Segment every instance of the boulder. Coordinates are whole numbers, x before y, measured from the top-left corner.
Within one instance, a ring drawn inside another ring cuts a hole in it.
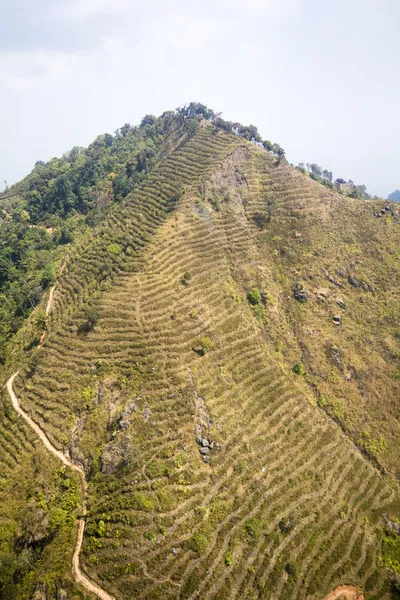
[[[342,366],[340,352],[339,348],[335,345],[333,345],[330,350],[331,358],[332,363],[340,369],[342,368]]]
[[[334,324],[340,326],[342,323],[342,316],[339,314],[333,316],[333,320]]]
[[[339,296],[335,298],[335,301],[338,306],[344,309],[346,308],[346,306],[343,298]]]
[[[304,287],[299,283],[297,283],[293,291],[294,297],[298,302],[307,302],[308,298],[308,294]]]
[[[329,288],[318,288],[316,291],[317,298],[320,300],[326,300],[327,296],[328,296],[330,291]]]
[[[354,287],[356,287],[356,288],[360,286],[360,281],[355,278],[356,277],[350,276],[348,278],[348,283]]]
[[[115,438],[104,447],[100,462],[101,466],[101,471],[105,474],[113,474],[120,468],[126,464],[129,454],[131,438],[125,434],[123,437],[121,433],[122,439]]]

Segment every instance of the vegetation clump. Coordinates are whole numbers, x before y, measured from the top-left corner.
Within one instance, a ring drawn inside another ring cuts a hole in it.
[[[209,546],[209,541],[207,537],[203,534],[202,533],[198,533],[194,535],[193,535],[190,541],[190,548],[195,552],[200,555],[204,555],[206,552]]]
[[[300,375],[305,375],[306,371],[306,369],[303,363],[302,362],[298,362],[293,365],[292,370],[295,374]]]
[[[229,567],[230,566],[231,566],[233,561],[233,557],[232,552],[227,552],[225,556],[225,565]]]
[[[251,518],[246,521],[244,525],[245,533],[247,534],[248,538],[255,540],[259,538],[262,532],[262,523],[260,519],[256,518]]]
[[[250,304],[253,306],[261,305],[262,303],[262,296],[260,290],[257,288],[253,288],[249,290],[247,294],[247,298]]]
[[[193,347],[194,352],[195,352],[200,355],[203,356],[212,349],[213,345],[213,344],[211,340],[208,336],[204,336],[199,339]]]

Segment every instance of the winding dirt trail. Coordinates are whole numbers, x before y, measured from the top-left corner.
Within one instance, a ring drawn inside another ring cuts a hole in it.
[[[54,295],[56,287],[56,285],[54,285],[50,288],[49,297],[46,305],[45,312],[46,316],[48,316],[51,312],[54,301]],[[40,347],[43,345],[45,338],[47,334],[47,330],[45,329],[44,329],[41,335],[38,347]],[[61,275],[65,268],[67,263],[68,258],[68,254],[64,260],[64,261],[59,270],[58,275],[59,276]]]
[[[79,474],[81,483],[82,501],[81,516],[78,522],[78,530],[76,543],[72,561],[72,572],[75,579],[81,585],[88,591],[96,595],[101,600],[116,600],[110,595],[85,575],[80,568],[79,559],[82,546],[85,527],[87,486],[84,470],[70,461],[64,454],[53,446],[43,430],[40,427],[21,407],[17,397],[13,389],[13,381],[20,371],[16,371],[9,379],[6,384],[6,388],[11,400],[14,410],[24,419],[39,438],[47,450],[51,453],[65,465],[75,472]],[[49,297],[46,308],[46,315],[50,314],[54,299],[55,285],[50,290]],[[66,265],[67,257],[60,269],[59,274],[61,274]],[[42,335],[39,346],[43,344],[44,338],[46,334],[46,329]]]
[[[85,526],[86,506],[86,499],[87,487],[85,474],[82,468],[74,464],[60,451],[53,446],[44,432],[21,407],[12,386],[15,378],[20,372],[16,371],[7,382],[6,387],[14,409],[28,424],[40,439],[47,450],[55,456],[65,465],[79,474],[81,480],[82,498],[82,516],[79,521],[77,539],[72,564],[72,571],[76,581],[85,587],[87,591],[93,593],[102,600],[115,600],[115,599],[87,577],[80,569],[79,560],[82,545]]]
[[[65,465],[79,474],[81,482],[82,496],[82,516],[79,521],[77,539],[72,564],[72,571],[76,581],[85,587],[87,591],[93,593],[102,600],[115,600],[115,598],[107,593],[95,583],[90,580],[80,569],[79,560],[82,545],[85,526],[86,506],[86,499],[87,487],[85,474],[82,468],[74,464],[60,451],[53,446],[44,432],[21,407],[12,386],[15,378],[20,372],[16,371],[7,382],[6,387],[14,409],[28,424],[40,439],[45,447],[50,452]]]

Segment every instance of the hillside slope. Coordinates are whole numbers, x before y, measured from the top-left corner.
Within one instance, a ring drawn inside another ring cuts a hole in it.
[[[43,347],[34,350],[25,366],[17,350],[9,372],[21,360],[21,374],[13,384],[23,408],[45,432],[51,443],[84,468],[88,485],[87,515],[81,565],[94,581],[117,599],[145,598],[194,599],[322,598],[342,582],[364,587],[367,599],[394,598],[391,577],[399,567],[399,537],[386,531],[398,516],[398,493],[395,479],[399,456],[399,217],[392,204],[349,199],[320,186],[261,148],[201,120],[195,132],[173,147],[106,220],[77,243],[57,284],[53,310]],[[2,397],[0,519],[9,544],[43,552],[25,573],[13,572],[19,586],[8,586],[10,597],[30,598],[37,586],[51,599],[62,586],[70,599],[84,595],[69,573],[76,532],[73,516],[79,513],[79,487],[73,475],[46,457],[30,431],[13,414],[5,391]],[[20,540],[30,512],[35,522],[30,541]],[[7,500],[12,493],[19,501],[7,515]]]

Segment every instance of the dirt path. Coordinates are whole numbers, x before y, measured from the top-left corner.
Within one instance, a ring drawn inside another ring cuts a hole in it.
[[[34,431],[48,451],[50,452],[64,464],[71,469],[79,474],[81,480],[82,498],[82,517],[79,521],[77,538],[72,565],[72,571],[76,581],[86,588],[86,590],[94,594],[102,600],[115,600],[114,598],[93,582],[81,571],[79,563],[79,558],[82,545],[85,526],[86,506],[86,495],[87,487],[85,474],[82,468],[74,464],[60,451],[53,446],[44,432],[20,406],[12,386],[14,380],[18,373],[17,371],[7,382],[6,387],[11,399],[12,405],[15,410],[28,424]]]
[[[6,388],[11,400],[14,409],[28,424],[39,438],[47,450],[51,453],[65,465],[75,472],[79,474],[81,483],[82,501],[81,517],[78,523],[77,539],[72,562],[72,572],[75,579],[81,585],[88,591],[96,595],[101,600],[116,600],[110,595],[90,579],[80,570],[79,559],[82,546],[85,527],[87,484],[85,474],[83,469],[73,463],[60,451],[53,446],[43,430],[40,427],[21,407],[13,389],[13,382],[18,373],[18,371],[10,377],[6,384]],[[51,288],[46,308],[46,315],[50,314],[54,300],[54,294],[56,286],[55,285]],[[68,257],[66,257],[59,271],[59,275],[64,271]],[[43,330],[39,346],[42,345],[47,331]]]
[[[365,600],[363,594],[360,589],[354,586],[350,585],[343,585],[338,587],[333,591],[326,596],[323,600]]]
[[[54,295],[56,287],[56,285],[54,285],[50,288],[49,297],[46,305],[45,312],[45,313],[47,317],[50,313],[54,302]],[[39,348],[43,345],[45,338],[47,334],[47,330],[45,329],[44,329],[41,335],[39,343]],[[60,276],[64,270],[68,259],[67,255],[64,261],[59,270],[58,276]]]

